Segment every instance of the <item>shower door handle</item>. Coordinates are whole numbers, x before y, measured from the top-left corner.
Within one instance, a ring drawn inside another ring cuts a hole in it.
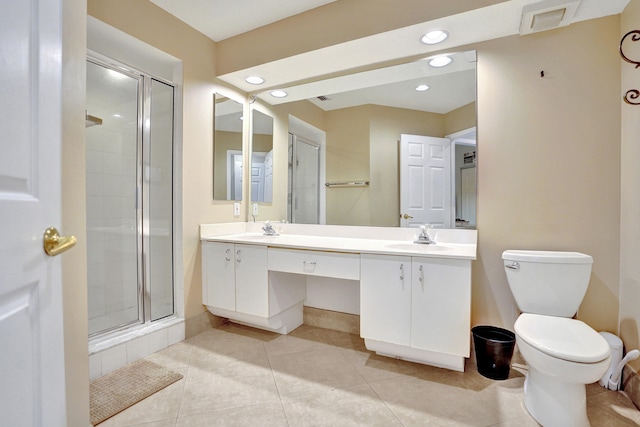
[[[76,236],[70,236],[66,237],[60,236],[58,231],[55,227],[50,227],[45,230],[43,237],[43,246],[44,250],[48,256],[55,256],[60,254],[72,248],[77,242]]]

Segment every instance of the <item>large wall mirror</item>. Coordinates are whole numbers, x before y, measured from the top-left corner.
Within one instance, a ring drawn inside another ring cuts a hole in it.
[[[415,220],[413,211],[401,211],[401,203],[407,192],[402,176],[401,141],[403,134],[447,139],[449,143],[437,149],[427,147],[433,157],[442,157],[440,163],[428,165],[420,175],[421,184],[436,189],[426,196],[422,193],[409,202],[415,204],[432,202],[435,209],[445,210],[447,219],[439,225],[445,228],[475,228],[476,180],[476,59],[475,50],[448,54],[452,62],[445,66],[433,66],[425,59],[285,88],[287,98],[275,99],[267,92],[257,95],[264,101],[283,109],[289,104],[291,114],[302,120],[304,116],[296,116],[298,102],[310,102],[323,111],[323,130],[326,134],[326,180],[320,185],[326,185],[326,223],[339,225],[414,226],[427,221]],[[409,186],[409,198],[414,190]]]
[[[214,107],[213,170],[213,199],[218,200],[242,200],[242,184],[243,156],[242,152],[243,136],[243,105],[227,97],[214,93],[213,98]]]
[[[273,125],[274,121],[272,117],[253,108],[252,113],[252,127],[251,180],[251,202],[258,202],[271,203],[273,196]]]

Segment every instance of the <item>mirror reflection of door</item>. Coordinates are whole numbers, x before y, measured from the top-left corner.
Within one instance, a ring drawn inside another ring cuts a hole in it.
[[[451,172],[450,147],[451,141],[447,138],[402,134],[400,144],[400,201],[401,227],[418,227],[424,224],[428,224],[435,228],[451,228],[452,207],[451,198]]]
[[[288,202],[288,221],[293,223],[310,224],[319,224],[320,174],[320,145],[300,138],[293,134],[289,134],[289,179]]]

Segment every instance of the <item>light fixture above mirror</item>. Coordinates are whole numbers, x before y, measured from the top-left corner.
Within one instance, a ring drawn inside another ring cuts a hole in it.
[[[444,41],[449,37],[449,33],[443,30],[431,30],[421,37],[421,42],[428,45],[438,44]]]
[[[429,65],[433,67],[438,68],[444,67],[450,64],[453,60],[450,56],[446,55],[440,55],[442,56],[437,56],[429,60]]]
[[[288,96],[288,94],[286,91],[282,90],[274,90],[270,92],[270,94],[271,96],[277,98],[284,98]]]
[[[250,84],[255,85],[260,85],[265,83],[265,79],[261,77],[256,75],[252,75],[245,78],[245,81]]]

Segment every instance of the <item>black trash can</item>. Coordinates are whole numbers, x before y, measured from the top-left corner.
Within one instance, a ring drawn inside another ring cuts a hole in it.
[[[508,330],[492,326],[483,326],[473,326],[472,331],[476,355],[477,368],[479,373],[488,378],[496,380],[503,380],[508,379],[515,342],[515,334]]]

